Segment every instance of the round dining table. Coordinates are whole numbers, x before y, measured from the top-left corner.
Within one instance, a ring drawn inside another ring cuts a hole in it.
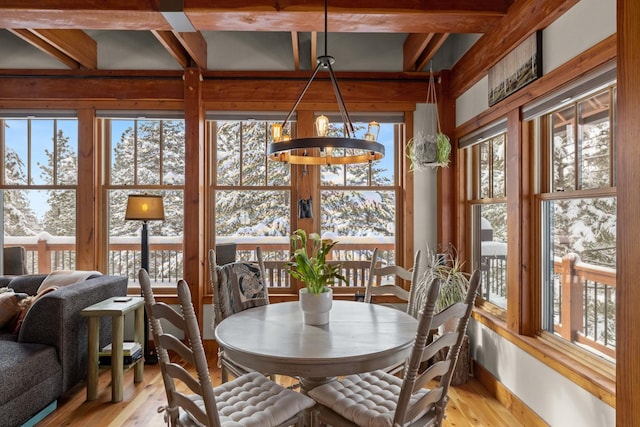
[[[417,332],[417,320],[404,312],[393,308],[360,302],[334,300],[328,325],[316,326],[304,324],[301,310],[297,301],[271,304],[245,310],[224,319],[215,329],[215,338],[229,358],[246,367],[264,373],[299,377],[302,391],[306,392],[336,376],[367,372],[392,366],[402,362],[409,356]]]

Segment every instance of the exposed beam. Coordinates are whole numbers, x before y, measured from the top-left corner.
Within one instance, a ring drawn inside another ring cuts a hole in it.
[[[9,29],[10,32],[45,53],[53,57],[71,69],[80,69],[80,64],[51,45],[39,37],[30,30],[24,29]]]
[[[432,32],[443,33],[483,33],[494,27],[507,12],[513,0],[398,0],[394,1],[334,0],[329,8],[329,32],[395,32],[418,33]],[[155,0],[67,0],[63,3],[49,0],[4,0],[0,6],[0,28],[59,28],[154,30],[171,30],[170,26],[163,17]],[[196,30],[270,31],[322,31],[324,27],[324,2],[320,0],[222,0],[214,3],[209,0],[184,0],[184,11]]]
[[[444,33],[439,33],[434,35],[427,45],[427,46],[423,51],[416,62],[415,68],[417,72],[424,69],[426,65],[435,55],[449,35],[450,34]]]
[[[519,0],[514,3],[500,23],[490,31],[486,32],[467,52],[456,64],[452,70],[452,96],[458,97],[485,76],[489,69],[530,35],[536,31],[545,28],[577,3],[580,0]]]
[[[310,63],[310,68],[311,70],[315,69],[316,65],[317,55],[318,57],[317,50],[317,32],[313,31],[312,33],[311,31],[311,42]]]
[[[174,36],[175,36],[192,59],[192,63],[191,66],[196,66],[202,69],[207,69],[207,46],[206,41],[200,32],[174,32]]]
[[[179,41],[175,36],[172,31],[166,31],[152,30],[151,32],[156,38],[165,48],[174,59],[179,63],[181,67],[186,68],[189,66],[191,58],[189,56],[187,52]]]
[[[403,71],[421,71],[425,66],[429,60],[431,60],[437,51],[442,45],[448,36],[448,33],[425,33],[415,34],[409,35],[405,41],[403,47]]]
[[[179,33],[172,31],[160,31],[152,30],[151,32],[183,68],[192,67],[196,66],[202,69],[206,69],[207,65],[207,59],[206,42],[203,36],[199,33]]]
[[[291,32],[292,48],[293,59],[294,65],[294,70],[299,72],[300,68],[300,60],[299,41],[298,32],[294,31]]]
[[[434,33],[414,33],[408,35],[403,45],[403,71],[416,71],[416,62],[426,47],[428,43],[434,35]]]
[[[89,69],[97,69],[97,43],[82,30],[38,30],[16,29],[8,29],[12,33],[73,69],[77,69],[83,67]]]

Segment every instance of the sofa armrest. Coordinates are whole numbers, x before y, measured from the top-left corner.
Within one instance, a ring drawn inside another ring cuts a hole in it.
[[[19,342],[41,343],[56,347],[63,370],[63,393],[86,376],[88,323],[86,318],[80,315],[80,311],[88,306],[99,302],[110,297],[126,295],[128,282],[128,277],[110,276],[100,276],[58,289],[41,297],[32,305],[23,321],[18,338]],[[103,319],[105,324],[101,326],[101,342],[111,342],[111,331],[109,319]]]

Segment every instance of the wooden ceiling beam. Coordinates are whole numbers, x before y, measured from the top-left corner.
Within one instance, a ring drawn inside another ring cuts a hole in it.
[[[187,52],[172,31],[167,31],[151,30],[151,32],[169,53],[179,64],[181,67],[186,68],[189,66],[191,59]]]
[[[156,38],[183,68],[192,67],[196,66],[202,69],[206,69],[207,65],[207,54],[206,41],[200,33],[181,33],[173,31],[162,31],[152,30],[151,32]]]
[[[519,0],[514,3],[500,23],[481,37],[453,67],[451,84],[452,96],[457,97],[461,95],[486,75],[489,69],[530,35],[539,30],[544,29],[578,2],[580,0]]]
[[[97,43],[82,30],[41,30],[19,29],[9,29],[10,32],[42,51],[52,56],[64,64],[73,69],[85,68],[88,69],[97,69]]]
[[[53,57],[71,69],[80,69],[80,64],[51,45],[39,37],[30,30],[26,29],[8,29],[8,31],[43,52]]]
[[[294,68],[295,72],[300,70],[300,60],[299,39],[298,32],[294,31],[291,32],[292,49]]]
[[[202,69],[207,69],[207,45],[206,41],[200,32],[174,32],[174,35],[178,40],[189,55],[192,60],[192,64],[189,66],[196,66]]]
[[[428,43],[426,47],[420,55],[416,62],[415,70],[420,71],[424,69],[426,65],[435,55],[450,34],[444,33],[439,33],[434,35]]]
[[[514,0],[397,0],[393,1],[334,0],[329,8],[329,32],[395,32],[418,33],[436,32],[441,33],[483,33],[494,27],[507,12]],[[171,30],[170,26],[160,12],[156,0],[67,0],[63,2],[54,2],[50,0],[4,0],[0,5],[0,28],[13,28],[90,29]],[[213,2],[209,0],[184,0],[184,12],[197,30],[269,31],[324,31],[324,2],[320,0],[224,0]]]
[[[435,33],[414,33],[408,35],[403,45],[403,71],[416,71],[416,62],[427,46],[429,42],[433,37]]]

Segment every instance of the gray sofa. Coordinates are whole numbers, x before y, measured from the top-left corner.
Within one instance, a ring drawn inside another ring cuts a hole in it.
[[[51,408],[59,397],[85,378],[87,369],[87,319],[79,314],[83,308],[113,296],[126,295],[128,278],[116,276],[96,275],[84,281],[63,287],[44,295],[33,303],[27,314],[17,335],[9,331],[0,332],[0,427],[19,426],[47,407]],[[13,278],[0,277],[0,287],[7,286],[18,292],[34,295],[46,275],[26,275]],[[101,347],[111,342],[111,324],[109,319],[102,319],[100,335]]]

